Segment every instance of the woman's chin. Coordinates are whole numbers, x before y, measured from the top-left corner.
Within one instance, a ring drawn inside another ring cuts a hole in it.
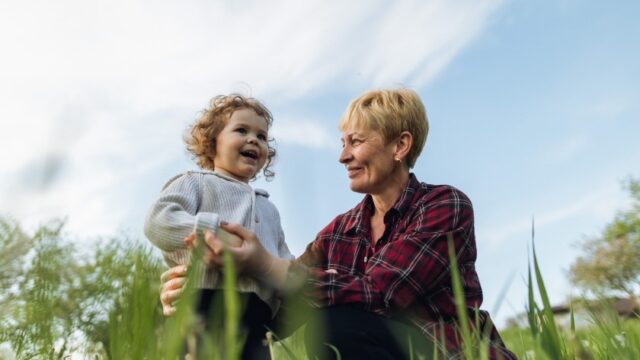
[[[351,191],[358,193],[368,193],[368,188],[366,185],[359,182],[357,182],[351,181],[350,186]]]

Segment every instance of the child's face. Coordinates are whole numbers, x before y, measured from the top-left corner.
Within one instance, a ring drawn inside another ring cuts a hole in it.
[[[268,130],[267,121],[252,109],[247,108],[234,111],[228,120],[225,126],[216,138],[216,145],[214,161],[214,170],[218,172],[244,182],[247,182],[255,176],[265,164],[268,156],[268,149],[267,142]]]

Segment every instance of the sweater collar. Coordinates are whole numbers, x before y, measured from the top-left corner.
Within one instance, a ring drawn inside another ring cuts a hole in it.
[[[251,189],[256,193],[254,194],[258,195],[263,196],[267,198],[269,197],[269,193],[265,190],[264,189],[256,188],[253,187],[247,183],[241,181],[227,175],[219,173],[220,172],[211,171],[207,171],[205,172],[216,176],[222,179],[233,182]]]

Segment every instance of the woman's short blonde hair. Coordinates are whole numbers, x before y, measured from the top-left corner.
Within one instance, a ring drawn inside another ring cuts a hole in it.
[[[401,88],[400,89],[367,91],[350,103],[339,124],[340,131],[344,131],[348,129],[365,129],[379,132],[387,144],[395,139],[404,131],[408,131],[413,136],[413,144],[404,162],[409,168],[413,167],[425,144],[429,128],[425,108],[417,93],[411,89]]]
[[[211,99],[209,107],[204,109],[201,115],[190,127],[184,137],[187,148],[199,166],[203,169],[214,170],[214,163],[216,144],[216,138],[227,123],[228,120],[236,110],[245,109],[251,109],[255,111],[258,116],[262,117],[266,120],[268,129],[272,126],[273,118],[269,110],[260,102],[257,99],[233,93],[229,95],[219,95]],[[266,179],[270,180],[275,174],[271,168],[274,162],[276,154],[276,150],[273,146],[274,139],[269,137],[268,144],[268,153],[267,160],[263,169],[263,173]]]

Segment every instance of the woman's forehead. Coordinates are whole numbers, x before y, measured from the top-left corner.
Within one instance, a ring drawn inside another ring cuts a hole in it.
[[[381,133],[373,129],[366,127],[361,127],[353,128],[348,128],[342,129],[341,140],[349,139],[356,136],[367,137],[371,137],[380,136],[381,138],[382,134]]]

